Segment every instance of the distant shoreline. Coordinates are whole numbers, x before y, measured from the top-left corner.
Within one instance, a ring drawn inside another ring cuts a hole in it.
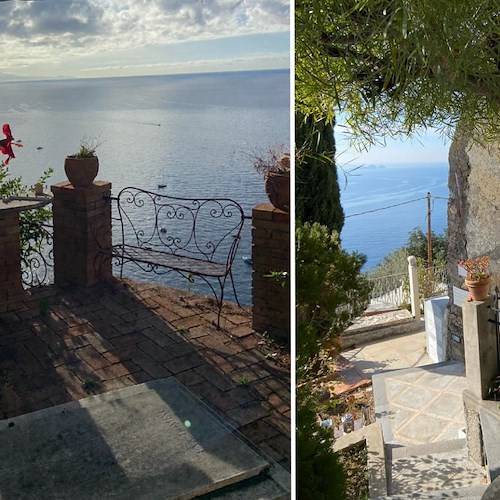
[[[182,77],[193,77],[231,75],[240,75],[244,74],[253,75],[263,73],[272,73],[281,74],[290,73],[290,68],[277,68],[275,69],[247,70],[223,71],[215,71],[192,73],[179,73],[157,74],[140,75],[120,76],[98,77],[77,78],[73,77],[36,78],[23,77],[18,77],[15,79],[0,79],[0,84],[9,83],[30,83],[43,82],[45,83],[67,81],[80,81],[91,80],[95,81],[104,80],[131,79],[169,77],[177,78]]]

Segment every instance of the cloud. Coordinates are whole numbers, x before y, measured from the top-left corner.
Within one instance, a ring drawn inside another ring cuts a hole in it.
[[[186,41],[214,39],[241,35],[287,31],[289,27],[289,0],[51,0],[34,2],[16,1],[0,3],[0,43],[11,53],[17,53],[26,63],[31,59],[42,60],[57,57],[57,53],[68,55],[94,54],[100,52],[151,45],[168,44]]]
[[[81,70],[82,74],[87,73],[97,75],[101,73],[112,74],[123,72],[124,70],[130,73],[145,74],[168,73],[185,73],[211,71],[215,67],[228,70],[234,67],[245,67],[250,66],[258,61],[261,66],[265,66],[267,61],[272,65],[279,61],[284,65],[289,59],[289,55],[286,51],[281,53],[265,54],[254,53],[244,57],[235,57],[224,59],[194,59],[182,61],[170,62],[164,62],[137,64],[125,64],[86,68]]]

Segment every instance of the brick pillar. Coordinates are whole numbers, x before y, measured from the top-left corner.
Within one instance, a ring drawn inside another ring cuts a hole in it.
[[[103,251],[109,251],[111,244],[111,201],[105,198],[111,196],[111,182],[97,181],[92,185],[84,188],[75,188],[67,181],[51,186],[54,195],[53,206],[54,240],[53,244],[54,254],[54,276],[56,285],[69,285],[90,286],[101,280],[109,279],[112,275],[111,266],[111,260],[103,255]]]
[[[252,302],[253,306],[252,321],[253,329],[260,332],[266,332],[275,339],[286,343],[290,342],[290,275],[289,276],[284,287],[274,279],[264,276],[274,271],[285,271],[290,274],[290,215],[278,209],[269,203],[259,203],[252,210],[252,259],[253,263],[252,284]]]
[[[20,306],[24,296],[24,290],[22,286],[21,277],[20,239],[19,234],[19,213],[15,211],[2,210],[0,213],[0,312],[6,312],[15,310]]]

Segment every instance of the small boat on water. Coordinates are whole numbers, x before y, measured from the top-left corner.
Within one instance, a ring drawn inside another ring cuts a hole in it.
[[[249,257],[243,256],[242,258],[245,263],[251,266],[252,264],[253,266],[253,262],[251,258]]]
[[[164,189],[167,185],[165,177],[165,168],[163,168],[163,173],[162,182],[158,184],[158,189]]]

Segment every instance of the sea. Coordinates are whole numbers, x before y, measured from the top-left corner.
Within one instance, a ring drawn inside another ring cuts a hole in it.
[[[355,251],[365,254],[367,259],[363,270],[370,270],[380,263],[389,252],[406,244],[409,232],[418,227],[427,232],[427,193],[431,194],[431,229],[437,234],[442,234],[446,227],[448,195],[448,163],[442,163],[408,163],[402,164],[350,166],[338,170],[341,193],[341,201],[345,214],[345,223],[341,233],[342,247],[349,251]]]
[[[98,180],[111,181],[113,194],[117,194],[125,185],[156,191],[161,184],[167,184],[162,192],[179,197],[229,197],[241,204],[246,215],[251,215],[251,209],[256,203],[267,200],[262,177],[254,170],[252,159],[256,154],[264,154],[272,147],[279,144],[290,145],[290,74],[288,70],[259,71],[109,78],[8,82],[0,83],[0,123],[9,123],[15,138],[22,140],[23,148],[14,148],[16,156],[9,164],[11,175],[22,177],[23,183],[31,186],[48,166],[54,170],[48,184],[64,181],[64,157],[78,150],[82,138],[95,139],[100,143],[97,152],[100,164]],[[251,300],[251,266],[247,263],[251,253],[251,223],[246,220],[234,267],[237,295],[242,303],[249,304]],[[130,267],[125,269],[125,275],[135,279],[153,281],[182,288],[183,282],[170,283],[169,278],[146,275]],[[188,285],[194,290],[210,294],[208,288],[197,289],[197,283]]]

